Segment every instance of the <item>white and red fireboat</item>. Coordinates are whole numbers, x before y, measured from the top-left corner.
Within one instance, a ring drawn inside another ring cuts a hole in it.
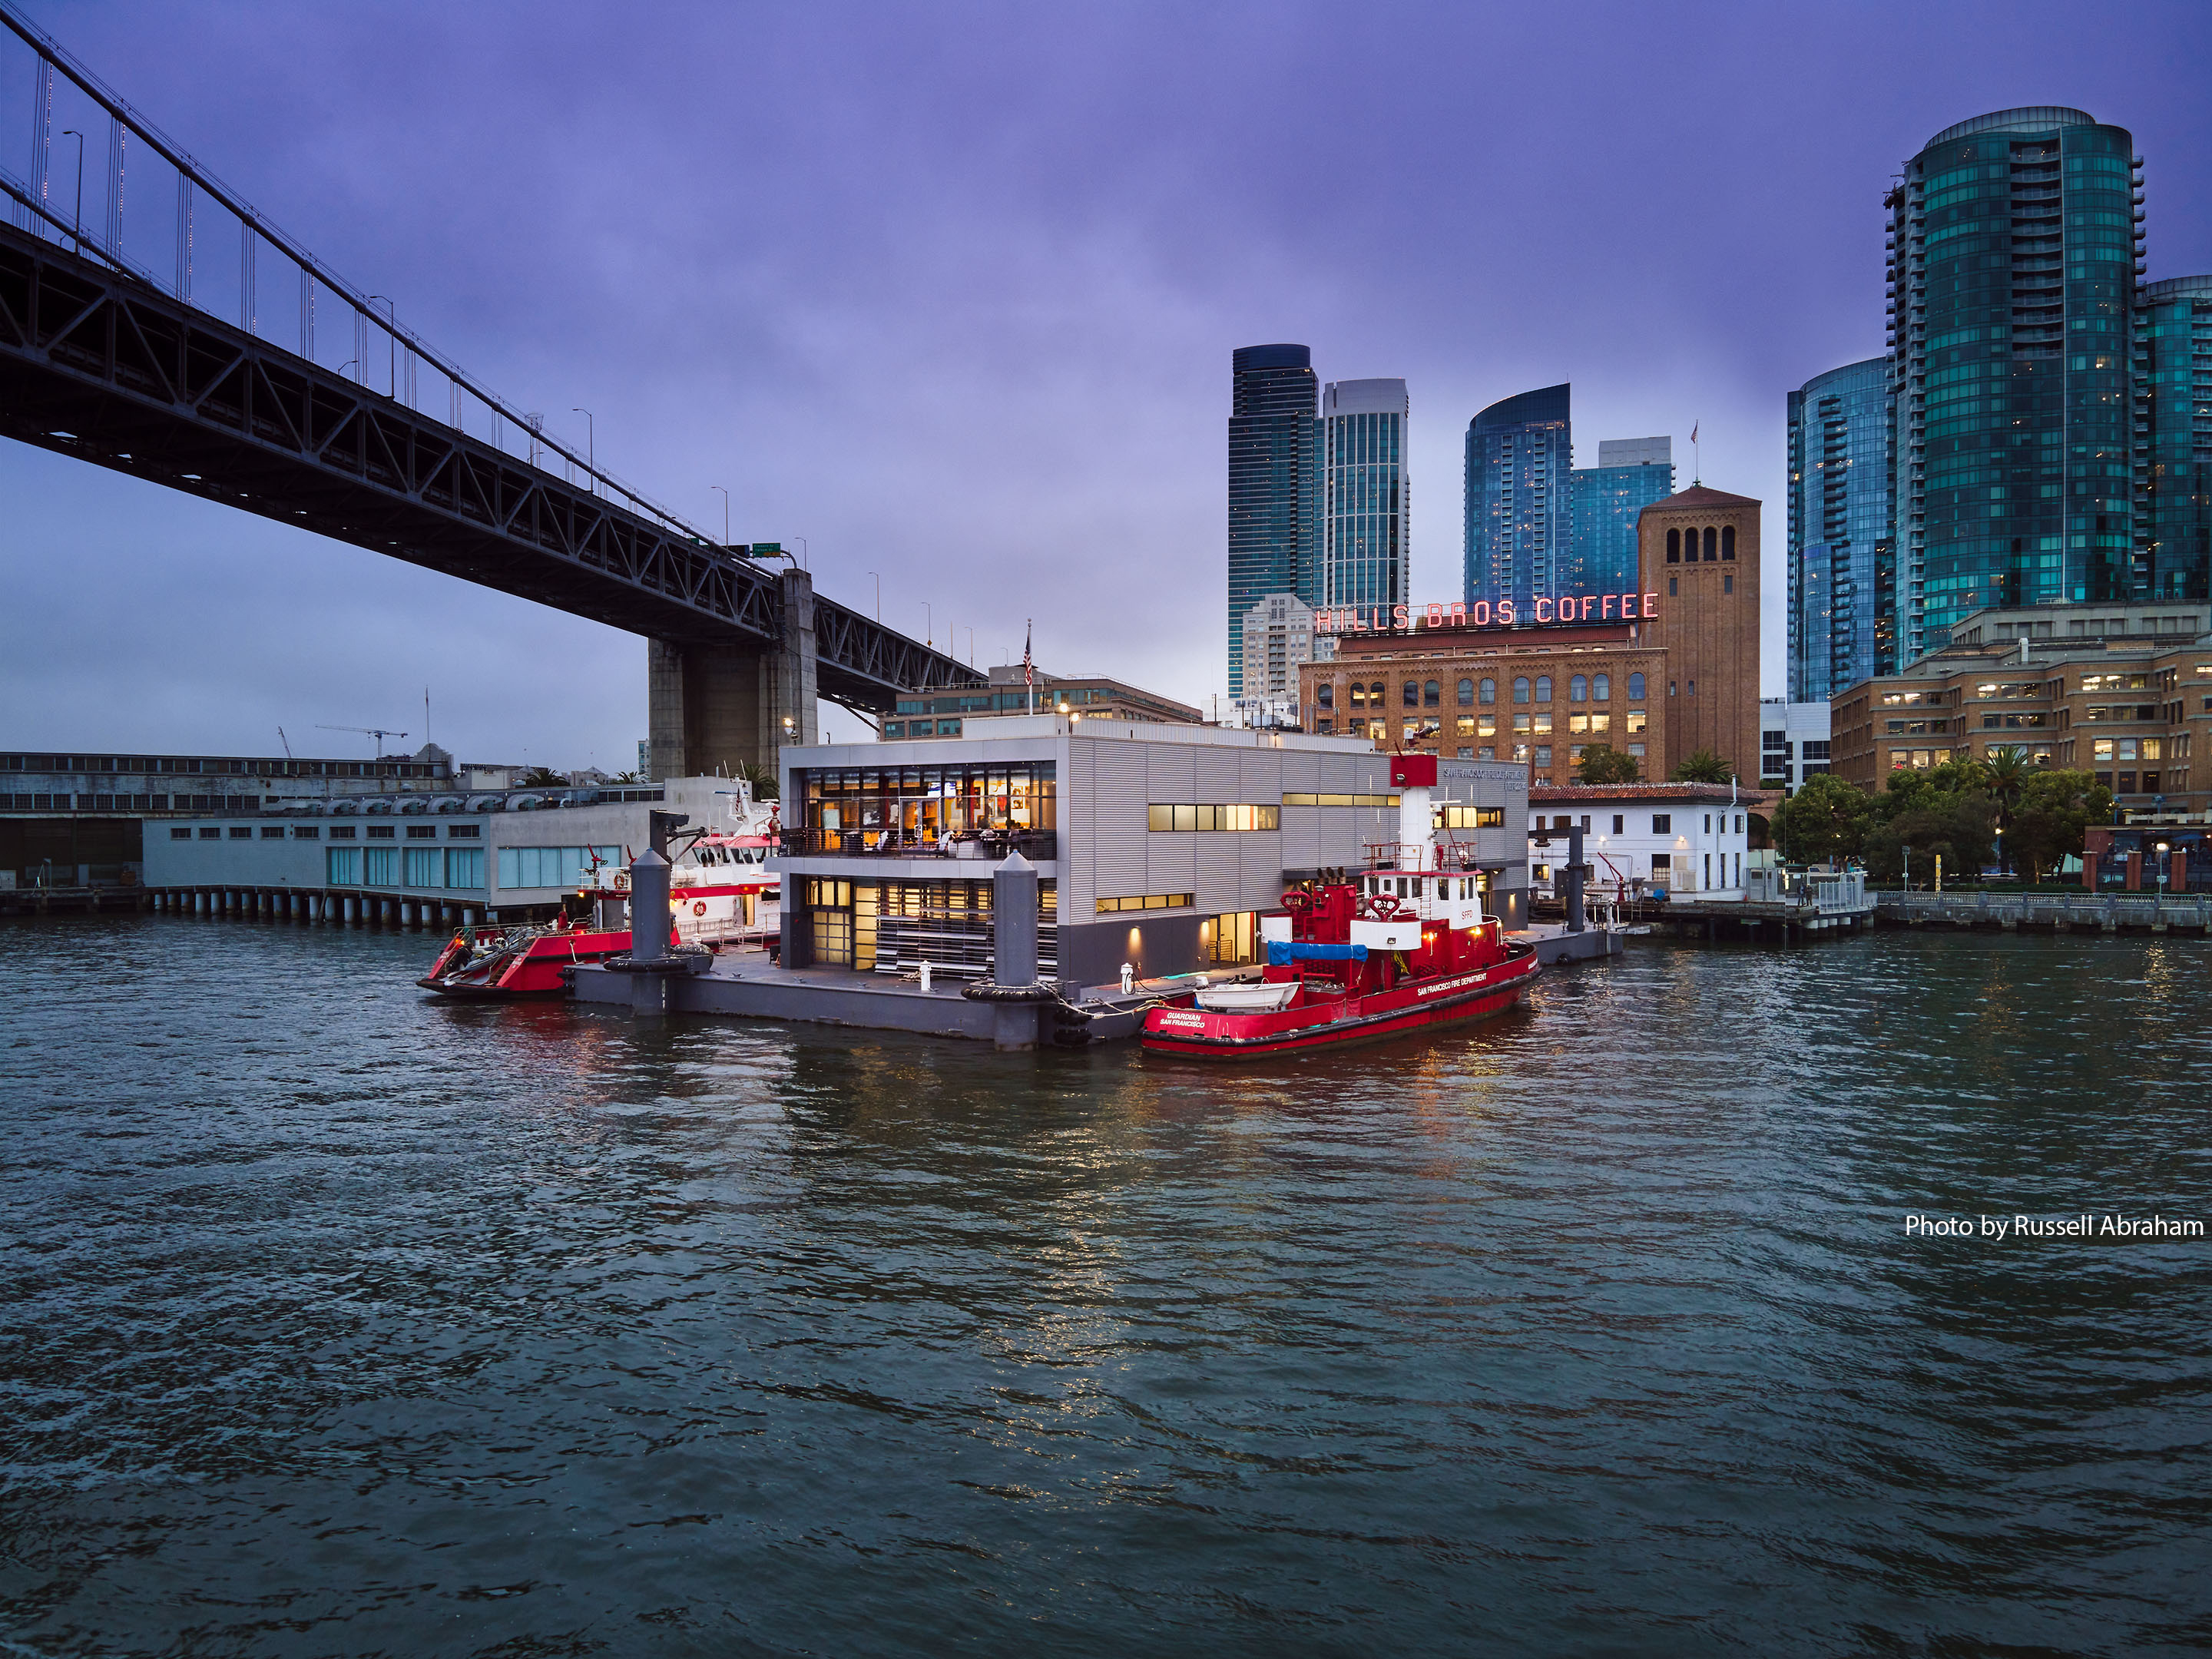
[[[455,999],[501,1000],[564,996],[568,968],[629,954],[632,940],[627,916],[629,878],[628,865],[596,861],[576,893],[565,897],[562,916],[544,923],[477,927],[458,931],[417,985],[435,994]],[[726,823],[679,835],[671,859],[671,946],[719,949],[750,937],[759,926],[759,913],[780,890],[780,877],[767,869],[781,839],[776,803],[755,803],[749,782],[737,779],[725,793],[730,804]]]
[[[1483,877],[1468,847],[1435,828],[1436,758],[1401,755],[1392,763],[1401,799],[1399,842],[1370,848],[1368,868],[1342,881],[1311,884],[1284,893],[1281,910],[1261,918],[1268,957],[1261,980],[1202,988],[1190,1007],[1156,1007],[1147,1013],[1139,1035],[1146,1051],[1217,1059],[1307,1050],[1494,1017],[1523,1003],[1540,968],[1534,944],[1507,939],[1499,920],[1483,912]]]

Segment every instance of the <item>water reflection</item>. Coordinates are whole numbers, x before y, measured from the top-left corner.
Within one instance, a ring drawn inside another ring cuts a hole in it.
[[[1228,1073],[1129,1052],[1006,1057],[914,1037],[424,1003],[419,939],[117,919],[0,933],[7,1297],[0,1305],[0,1637],[34,1651],[831,1650],[1617,1651],[2191,1650],[2212,1636],[2197,1577],[2211,1290],[2202,1246],[1907,1240],[1902,1216],[2114,1207],[2205,1216],[2211,1066],[2197,1036],[2197,941],[1897,935],[1796,952],[1658,950],[1547,984],[1530,1012],[1456,1036]]]

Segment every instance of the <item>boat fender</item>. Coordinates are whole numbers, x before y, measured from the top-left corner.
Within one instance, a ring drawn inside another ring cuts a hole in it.
[[[1003,986],[988,982],[977,982],[963,987],[961,994],[963,999],[982,1002],[1003,1004],[1042,1003],[1061,1000],[1060,994],[1056,988],[1040,983],[1025,986]]]

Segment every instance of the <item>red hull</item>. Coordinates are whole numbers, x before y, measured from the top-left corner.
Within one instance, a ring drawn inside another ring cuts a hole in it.
[[[1141,1035],[1142,1047],[1150,1052],[1215,1059],[1232,1059],[1338,1046],[1395,1035],[1437,1024],[1474,1021],[1504,1013],[1524,1000],[1539,967],[1534,951],[1524,945],[1519,953],[1482,970],[1407,981],[1389,990],[1308,1004],[1273,1013],[1218,1012],[1200,1009],[1156,1009],[1148,1013]]]
[[[470,963],[465,944],[457,936],[426,975],[416,981],[423,988],[454,999],[495,1000],[561,997],[568,990],[563,970],[573,965],[599,961],[629,951],[631,933],[626,929],[617,932],[566,931],[540,935],[519,951],[497,952]]]

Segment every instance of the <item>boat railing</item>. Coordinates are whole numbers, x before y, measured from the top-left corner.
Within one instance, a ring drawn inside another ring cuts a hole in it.
[[[1454,842],[1442,843],[1388,842],[1364,844],[1368,867],[1370,871],[1402,871],[1411,873],[1472,873],[1482,868],[1473,844]]]

